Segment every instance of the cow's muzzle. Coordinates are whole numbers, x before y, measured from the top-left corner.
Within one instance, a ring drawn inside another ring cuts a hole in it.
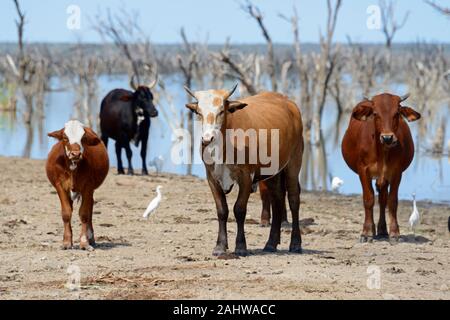
[[[69,151],[68,156],[69,160],[74,161],[76,162],[81,160],[82,156],[82,155],[81,151]]]
[[[155,110],[154,111],[149,113],[150,117],[152,117],[153,118],[158,116],[158,112],[159,111]]]
[[[398,140],[397,140],[396,136],[392,133],[385,133],[387,134],[382,134],[380,135],[380,139],[381,143],[385,145],[385,146],[392,147],[396,145]]]
[[[211,136],[203,137],[202,138],[202,144],[203,146],[207,146],[211,144],[214,140],[214,136],[212,134]]]

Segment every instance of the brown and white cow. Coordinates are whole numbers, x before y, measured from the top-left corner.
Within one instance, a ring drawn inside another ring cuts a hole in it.
[[[398,240],[400,233],[397,218],[398,192],[403,172],[408,168],[414,157],[414,145],[409,127],[405,119],[410,122],[420,119],[421,115],[412,109],[401,105],[409,96],[400,97],[392,94],[385,93],[360,102],[353,110],[351,120],[342,142],[342,151],[345,161],[352,170],[358,174],[362,185],[365,214],[365,220],[361,237],[362,242],[371,241],[375,235],[375,225],[373,215],[373,209],[375,200],[372,180],[376,180],[376,187],[379,194],[380,215],[377,227],[377,237],[384,237],[389,236],[393,240]],[[390,221],[388,234],[385,216],[386,205],[388,205]]]
[[[273,219],[269,238],[264,251],[275,252],[280,241],[281,214],[283,198],[283,188],[281,184],[281,172],[285,173],[287,190],[290,208],[292,212],[292,230],[290,248],[291,252],[301,253],[301,238],[299,224],[300,186],[298,178],[302,163],[303,143],[301,114],[296,104],[281,94],[266,92],[237,101],[228,100],[237,87],[230,91],[222,90],[213,90],[192,92],[188,87],[184,89],[197,100],[185,106],[198,115],[202,123],[202,158],[206,168],[208,182],[216,204],[219,223],[218,241],[212,255],[224,255],[228,249],[227,230],[228,209],[226,197],[235,184],[239,185],[238,197],[233,209],[237,224],[237,233],[235,255],[248,255],[244,229],[244,225],[249,197],[259,181],[266,180],[273,211]],[[267,150],[270,155],[279,154],[266,163],[261,157],[261,150]],[[236,132],[257,132],[252,139],[248,136],[239,141]],[[216,151],[223,156],[222,161],[212,162],[207,158]],[[238,154],[245,153],[245,161],[240,163]],[[256,161],[250,161],[253,149],[256,153]],[[266,139],[261,139],[263,131],[267,134]],[[269,174],[268,167],[277,168]],[[272,140],[278,134],[278,141]],[[278,166],[273,165],[278,160]]]
[[[53,147],[48,156],[46,167],[47,177],[56,190],[60,200],[62,217],[64,224],[63,249],[68,249],[73,247],[71,221],[73,206],[73,201],[81,198],[81,205],[79,210],[79,214],[81,222],[80,249],[92,250],[95,243],[92,219],[94,199],[93,198],[94,191],[102,184],[107,175],[109,168],[109,161],[107,152],[103,143],[95,133],[89,128],[83,126],[83,124],[76,120],[71,120],[65,124],[63,129],[48,134],[48,136],[59,140]]]

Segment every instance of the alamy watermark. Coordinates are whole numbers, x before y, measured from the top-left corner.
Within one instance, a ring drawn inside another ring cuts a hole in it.
[[[67,268],[66,272],[68,276],[65,286],[68,290],[74,292],[78,297],[81,287],[81,270],[79,266],[77,265],[71,265]]]
[[[368,5],[366,12],[368,15],[368,17],[366,21],[366,25],[369,30],[381,30],[382,26],[382,14],[381,7],[378,5],[370,5],[369,7]]]
[[[367,274],[369,275],[366,282],[367,288],[370,290],[380,290],[381,288],[381,271],[380,267],[375,265],[372,265],[367,268]]]
[[[218,164],[235,165],[241,165],[245,164],[254,165],[258,164],[261,165],[261,175],[273,175],[279,172],[280,166],[279,160],[280,144],[280,138],[279,129],[250,129],[246,130],[240,129],[227,129],[223,131],[217,130],[214,134],[214,139],[208,145],[204,145],[201,149],[201,157],[204,163],[208,165]],[[201,129],[197,129],[202,125],[194,125],[193,140],[191,134],[187,129],[176,129],[173,135],[174,144],[171,149],[171,160],[175,165],[198,164],[191,156],[191,145],[192,141],[202,141]]]
[[[80,30],[81,28],[81,8],[77,5],[72,4],[67,7],[66,12],[69,15],[66,21],[66,27],[70,30]]]

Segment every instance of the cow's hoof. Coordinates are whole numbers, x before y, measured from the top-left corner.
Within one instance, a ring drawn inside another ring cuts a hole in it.
[[[217,257],[221,256],[226,255],[226,249],[221,246],[216,246],[216,247],[213,251],[212,255]]]
[[[278,251],[277,250],[276,246],[270,245],[271,244],[266,244],[266,245],[263,250],[265,252],[273,253]]]
[[[126,172],[122,169],[119,169],[118,171],[118,175],[124,175],[125,173]]]
[[[302,254],[302,249],[301,245],[291,245],[289,249],[289,252],[297,254]]]
[[[94,247],[88,244],[80,244],[80,248],[81,250],[85,250],[90,252],[95,250]]]
[[[260,226],[264,228],[266,228],[270,227],[270,222],[267,220],[261,220]]]
[[[149,174],[147,170],[142,170],[142,176],[148,176]]]
[[[390,244],[396,244],[400,242],[400,240],[399,236],[395,235],[397,236],[389,236],[389,240]]]
[[[127,175],[132,176],[134,175],[134,170],[130,170],[130,168],[127,173]]]
[[[373,238],[374,237],[370,236],[361,235],[360,239],[360,243],[371,243],[373,242]]]
[[[235,255],[237,256],[244,257],[248,256],[248,252],[247,249],[236,249],[235,251]]]
[[[62,250],[69,250],[73,249],[73,244],[71,243],[63,243],[63,245],[61,247]]]

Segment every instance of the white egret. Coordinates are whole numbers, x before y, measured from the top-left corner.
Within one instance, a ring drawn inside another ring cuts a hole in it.
[[[338,177],[334,177],[332,180],[331,187],[332,192],[338,192],[340,188],[344,183],[344,181]]]
[[[416,229],[420,222],[420,214],[417,208],[416,201],[416,195],[415,193],[411,196],[413,196],[413,210],[411,215],[409,219],[409,223],[412,230],[415,234],[415,229]]]
[[[157,195],[149,204],[146,210],[143,215],[143,218],[147,219],[151,213],[152,213],[159,207],[162,197],[161,191],[162,187],[163,186],[157,186],[156,191]]]

